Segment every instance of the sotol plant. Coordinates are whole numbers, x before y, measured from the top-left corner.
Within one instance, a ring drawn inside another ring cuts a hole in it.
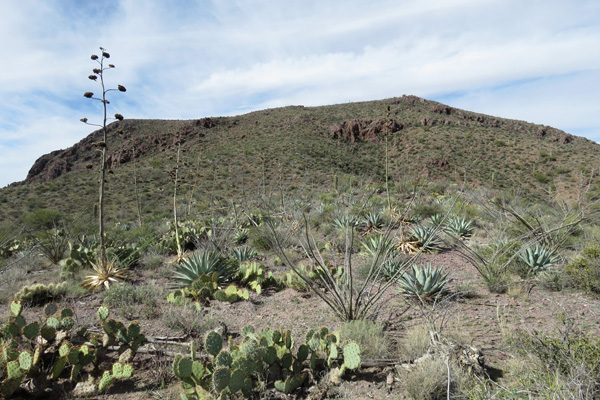
[[[107,98],[107,92],[114,91],[126,92],[126,87],[117,84],[117,88],[107,88],[104,77],[105,71],[115,68],[114,64],[106,64],[106,60],[110,59],[110,55],[104,48],[100,47],[101,55],[92,54],[91,59],[98,64],[98,67],[93,69],[93,73],[87,77],[98,83],[101,88],[101,94],[96,96],[91,92],[85,92],[84,97],[101,102],[102,106],[103,114],[102,124],[95,124],[88,122],[88,118],[82,118],[81,121],[86,124],[102,128],[103,140],[94,144],[101,153],[99,188],[98,218],[99,222],[100,254],[99,266],[101,270],[105,269],[107,264],[104,221],[104,197],[107,168],[106,160],[107,156],[108,138],[107,122],[113,118],[109,118],[107,112],[107,107],[110,103]],[[123,116],[118,113],[114,115],[114,120],[123,121]]]

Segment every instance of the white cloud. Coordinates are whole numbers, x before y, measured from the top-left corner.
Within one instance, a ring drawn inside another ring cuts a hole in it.
[[[600,54],[595,50],[600,39],[600,3],[594,0],[563,1],[477,0],[381,0],[376,2],[327,0],[294,2],[267,0],[241,0],[233,1],[187,0],[175,3],[152,0],[109,0],[102,2],[81,2],[73,0],[51,0],[44,2],[0,2],[0,36],[7,39],[3,44],[4,62],[0,64],[0,168],[0,186],[22,178],[37,156],[74,143],[91,131],[77,121],[82,116],[92,117],[97,110],[81,94],[96,87],[86,77],[94,66],[88,56],[101,45],[110,50],[117,68],[106,75],[110,82],[124,84],[129,90],[112,103],[128,118],[196,118],[204,116],[227,115],[264,108],[293,104],[316,105],[375,99],[410,94],[452,102],[454,106],[495,115],[554,125],[567,131],[600,137],[600,117],[596,97],[600,84]]]

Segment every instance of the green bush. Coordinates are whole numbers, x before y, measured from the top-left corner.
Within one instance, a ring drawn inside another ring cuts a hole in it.
[[[108,289],[102,293],[105,305],[112,307],[122,316],[130,320],[140,316],[150,319],[154,319],[158,317],[160,313],[159,304],[159,300],[161,293],[151,286],[140,286],[129,284],[113,285]]]
[[[587,291],[600,296],[600,248],[595,245],[590,245],[582,251],[582,256],[565,266],[565,273],[569,276],[568,284],[573,287]]]
[[[359,344],[363,358],[372,358],[377,359],[388,358],[392,349],[392,345],[390,340],[384,331],[383,325],[369,320],[354,320],[345,323],[340,330],[340,336],[345,339],[354,341]]]
[[[535,180],[539,182],[539,183],[546,184],[550,182],[550,178],[545,174],[542,172],[535,172],[533,176]]]
[[[544,394],[543,398],[572,398],[563,396],[575,393],[586,394],[575,398],[596,398],[600,393],[600,336],[590,333],[586,333],[574,326],[574,321],[562,315],[559,318],[559,330],[553,334],[547,334],[536,331],[531,332],[522,330],[515,331],[509,339],[509,345],[520,355],[525,356],[529,361],[532,355],[534,362],[528,361],[527,366],[517,381],[518,385],[531,392],[539,392]],[[548,396],[543,392],[552,393],[552,396]]]
[[[444,211],[442,205],[435,203],[430,203],[422,202],[415,205],[411,211],[411,214],[415,220],[419,221],[430,217],[436,214],[442,214]]]

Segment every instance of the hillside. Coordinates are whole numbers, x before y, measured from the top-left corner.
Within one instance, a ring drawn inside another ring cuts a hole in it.
[[[600,241],[598,180],[591,173],[597,162],[598,145],[553,128],[468,112],[412,96],[385,100],[310,108],[299,106],[265,110],[234,117],[217,117],[183,121],[127,120],[110,125],[106,234],[98,234],[96,210],[99,130],[68,149],[53,152],[37,159],[26,180],[0,190],[0,325],[0,346],[4,349],[0,372],[0,398],[99,399],[197,398],[254,399],[517,399],[596,399],[600,394]],[[386,152],[389,159],[390,190],[385,190]],[[106,263],[102,262],[102,236],[106,239]]]
[[[465,181],[470,185],[513,190],[532,196],[555,190],[565,199],[575,194],[583,176],[589,176],[591,166],[595,165],[600,147],[593,142],[550,127],[469,112],[413,96],[404,96],[385,100],[316,107],[293,106],[260,111],[234,117],[218,117],[193,120],[126,120],[110,124],[108,198],[109,215],[121,221],[133,220],[135,216],[137,191],[143,214],[156,219],[168,213],[173,186],[170,174],[175,165],[177,140],[182,143],[182,162],[179,173],[185,180],[178,193],[189,203],[199,205],[219,199],[236,198],[260,191],[333,189],[335,183],[362,180],[378,183],[385,181],[385,122],[387,117],[390,180],[397,183],[418,178],[430,180]],[[36,161],[25,180],[0,190],[0,219],[15,219],[26,211],[40,208],[53,208],[63,211],[90,212],[97,199],[97,166],[99,154],[92,145],[101,137],[97,130],[70,148],[51,152]]]

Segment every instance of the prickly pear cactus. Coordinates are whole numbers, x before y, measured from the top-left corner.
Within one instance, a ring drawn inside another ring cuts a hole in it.
[[[294,340],[289,330],[276,330],[267,328],[257,333],[252,326],[245,326],[241,332],[241,343],[234,344],[231,338],[227,342],[228,349],[223,349],[223,338],[213,330],[205,335],[204,348],[209,357],[200,362],[188,357],[179,356],[174,359],[173,372],[181,382],[181,399],[210,398],[210,392],[220,398],[242,395],[246,397],[251,397],[255,388],[272,385],[278,390],[286,394],[294,392],[305,383],[309,376],[316,376],[325,368],[332,368],[341,377],[346,370],[359,368],[360,364],[360,347],[354,342],[342,342],[338,332],[331,332],[326,328],[309,331],[306,336],[307,343],[300,345],[295,353]]]
[[[205,337],[204,343],[206,351],[212,356],[216,356],[221,350],[223,345],[223,341],[222,337],[218,333],[214,331],[209,331]]]
[[[359,367],[361,360],[360,353],[360,349],[359,345],[355,342],[347,342],[343,348],[343,358],[344,362],[343,364],[346,368],[351,370],[356,369]]]
[[[306,378],[306,374],[302,374],[292,375],[284,380],[280,380],[273,382],[276,389],[286,394],[288,394],[294,391],[300,387],[304,382]]]
[[[145,339],[138,324],[133,322],[127,328],[120,322],[108,318],[109,310],[102,306],[98,311],[98,316],[105,330],[104,335],[109,336],[111,345],[119,345],[119,361],[111,365],[109,371],[101,371],[99,366],[107,364],[102,361],[108,349],[102,346],[102,340],[90,334],[83,328],[76,333],[86,341],[95,343],[95,347],[84,345],[76,346],[71,343],[71,336],[75,324],[73,310],[66,308],[59,310],[55,304],[48,304],[44,307],[42,320],[28,324],[22,314],[22,303],[15,301],[10,304],[10,315],[6,324],[0,331],[0,398],[8,398],[16,391],[24,380],[28,380],[27,390],[34,396],[43,393],[45,387],[60,379],[67,378],[73,382],[84,381],[84,386],[102,391],[107,389],[115,379],[125,379],[131,377],[134,369],[130,362],[139,346]],[[93,367],[85,369],[89,372],[82,373],[85,366]]]

